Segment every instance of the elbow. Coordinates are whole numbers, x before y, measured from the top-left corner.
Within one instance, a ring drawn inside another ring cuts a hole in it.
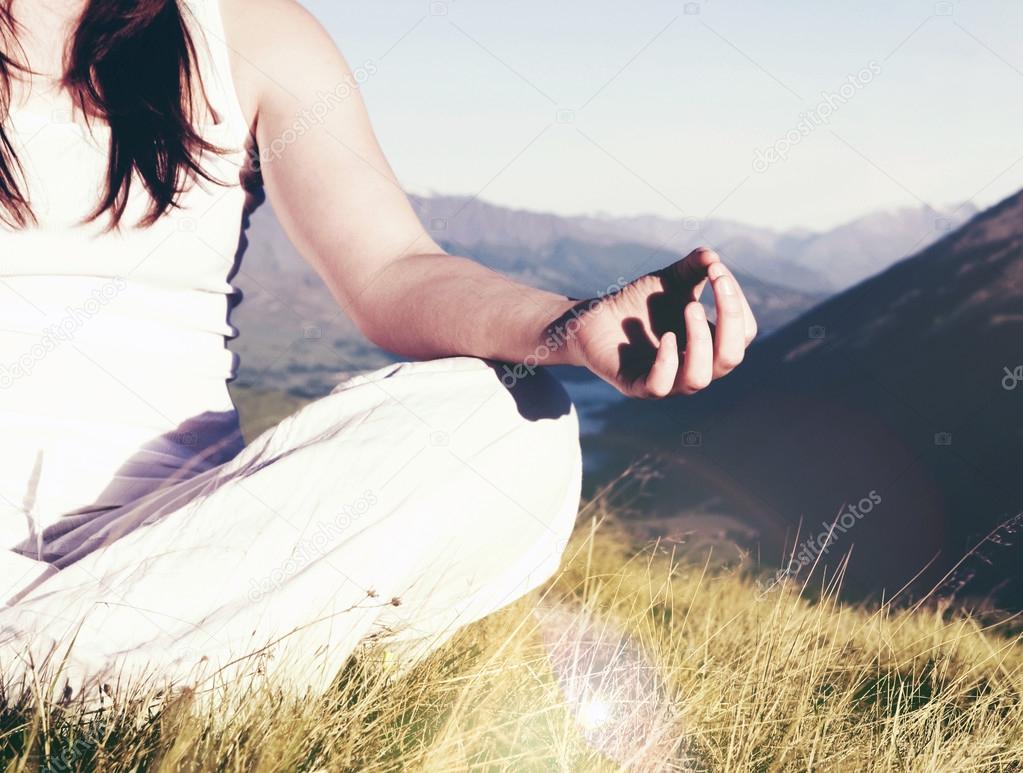
[[[381,348],[388,348],[391,343],[387,323],[363,304],[353,303],[344,308],[346,314],[364,338],[372,344]]]
[[[388,307],[363,301],[359,303],[353,303],[345,308],[346,314],[365,339],[371,344],[375,346],[401,356],[406,356],[410,355],[397,332],[398,325],[395,319],[395,315],[387,312]]]

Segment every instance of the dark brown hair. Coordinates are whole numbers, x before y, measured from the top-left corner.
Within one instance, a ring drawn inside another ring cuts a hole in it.
[[[109,157],[104,193],[85,221],[90,222],[109,212],[111,228],[121,225],[133,182],[141,182],[152,201],[139,226],[150,226],[177,204],[178,197],[198,177],[217,183],[199,164],[203,152],[224,152],[203,138],[194,124],[205,109],[217,120],[203,90],[195,44],[176,0],[88,0],[65,54],[62,84],[85,119],[106,121],[110,126]],[[5,127],[0,122],[0,220],[13,227],[26,227],[36,221],[30,203],[19,184],[23,172]],[[18,23],[11,10],[12,0],[0,0],[0,118],[7,118],[12,100],[12,78],[31,73],[18,57]]]

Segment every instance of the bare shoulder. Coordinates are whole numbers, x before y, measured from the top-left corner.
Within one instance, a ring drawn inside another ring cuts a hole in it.
[[[296,0],[212,0],[220,3],[227,40],[231,53],[233,74],[240,102],[248,117],[253,120],[266,105],[278,101],[300,101],[305,98],[305,84],[315,83],[347,67],[331,37],[316,18]]]
[[[315,17],[296,0],[219,0],[228,35],[233,38],[232,43],[265,47],[268,55],[279,52],[286,56],[295,54],[295,50],[288,50],[291,46],[298,44],[314,46],[331,41],[329,36]]]

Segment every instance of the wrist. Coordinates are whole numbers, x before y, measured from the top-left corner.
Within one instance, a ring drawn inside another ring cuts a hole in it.
[[[552,301],[540,316],[539,330],[536,336],[534,349],[529,359],[543,365],[566,365],[581,366],[585,365],[578,334],[582,324],[581,313],[587,302],[561,297]]]

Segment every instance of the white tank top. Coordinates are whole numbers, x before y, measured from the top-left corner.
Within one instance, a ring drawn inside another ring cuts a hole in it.
[[[234,455],[241,447],[237,416],[225,383],[235,374],[235,363],[224,342],[236,333],[227,320],[244,214],[255,198],[247,196],[243,183],[248,127],[233,84],[218,0],[192,0],[186,5],[208,97],[220,120],[200,126],[202,135],[215,145],[232,149],[230,155],[208,155],[205,166],[225,187],[199,180],[180,200],[181,205],[147,229],[134,227],[151,202],[140,184],[133,185],[121,231],[104,232],[104,219],[80,225],[97,204],[105,180],[109,129],[74,124],[66,113],[35,97],[13,110],[4,122],[24,171],[24,184],[39,225],[15,231],[0,225],[0,547],[27,546],[63,515],[121,505],[159,487],[166,480],[197,473]]]

